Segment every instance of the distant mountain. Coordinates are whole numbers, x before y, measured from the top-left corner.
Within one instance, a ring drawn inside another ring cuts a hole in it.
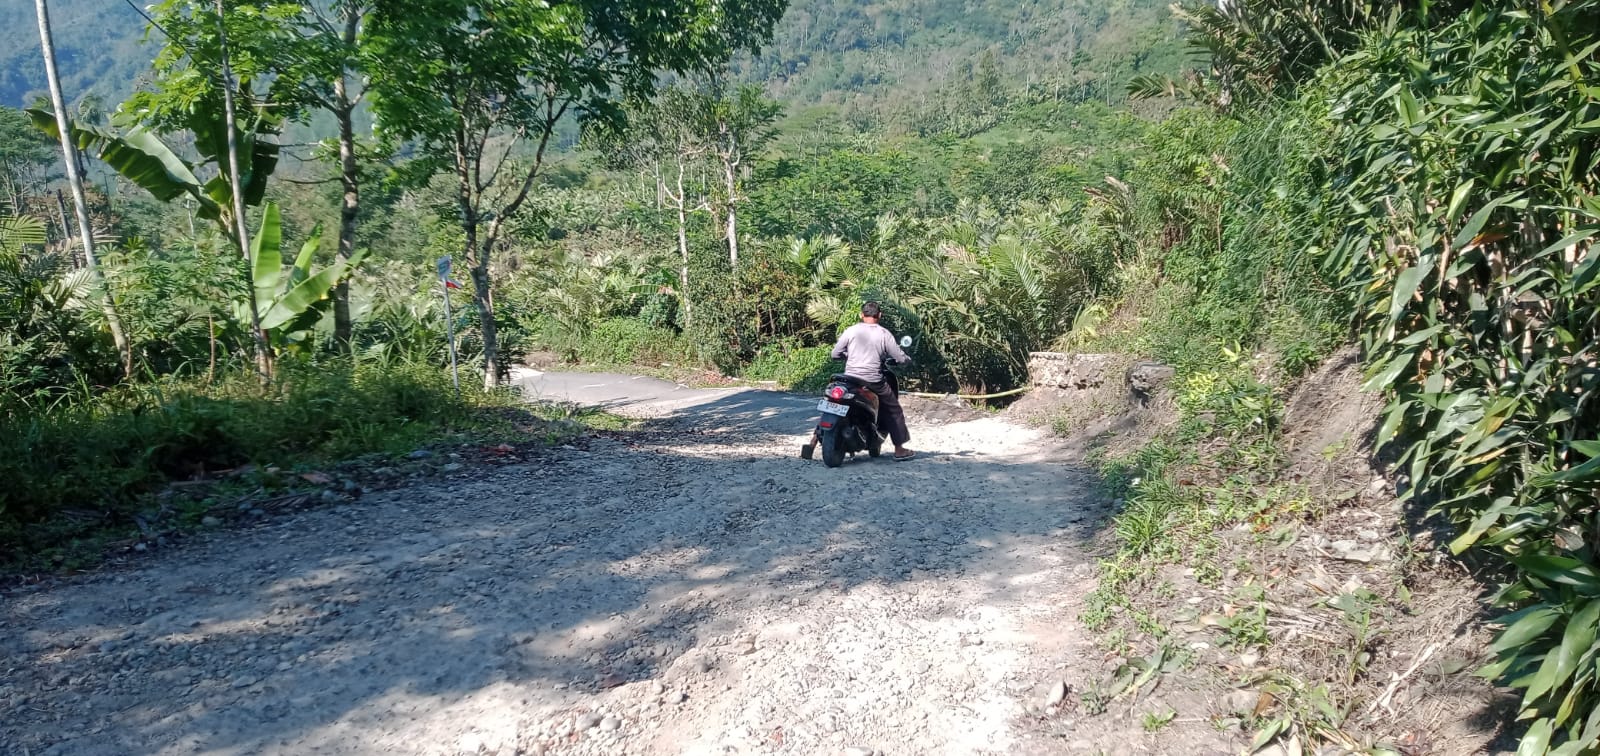
[[[844,104],[909,99],[970,75],[987,57],[1011,85],[1112,79],[1120,86],[1137,73],[1176,73],[1183,54],[1166,0],[794,0],[772,43],[755,59],[739,63],[743,78],[765,82],[773,95],[792,104]]]
[[[68,99],[75,102],[91,95],[112,107],[134,90],[138,78],[145,74],[156,49],[154,44],[144,45],[146,22],[126,0],[50,0],[49,6],[63,88]],[[46,92],[34,4],[28,0],[0,0],[0,28],[8,30],[0,47],[0,104],[16,107],[27,106]],[[141,8],[147,0],[133,0]]]
[[[794,0],[775,37],[759,56],[740,61],[736,67],[741,79],[766,83],[774,96],[792,105],[822,104],[883,106],[887,103],[913,100],[955,78],[969,76],[985,57],[1011,85],[1095,79],[1121,82],[1139,72],[1176,70],[1180,54],[1165,0]],[[144,44],[146,23],[128,0],[49,0],[64,89],[71,101],[94,95],[109,107],[122,100],[137,86],[156,50],[154,41]],[[0,0],[0,27],[10,30],[0,51],[0,104],[23,107],[45,92],[33,6],[28,0]],[[130,0],[141,8],[146,0]]]

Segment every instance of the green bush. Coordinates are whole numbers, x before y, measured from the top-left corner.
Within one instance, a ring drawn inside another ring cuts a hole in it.
[[[743,373],[744,377],[760,381],[774,381],[785,388],[797,391],[818,391],[826,386],[831,376],[843,370],[843,363],[830,359],[831,346],[801,347],[791,341],[762,349]]]
[[[652,327],[643,321],[635,318],[611,318],[595,324],[578,350],[578,358],[585,363],[604,365],[651,365],[682,360],[685,351],[681,339],[671,330]]]
[[[474,409],[493,399],[477,395],[456,396],[447,375],[432,367],[353,367],[343,364],[297,366],[286,362],[273,389],[264,389],[248,374],[235,375],[214,388],[193,382],[168,380],[119,389],[88,402],[0,418],[0,476],[8,482],[0,492],[0,552],[21,553],[49,546],[97,527],[128,524],[150,494],[170,481],[250,464],[288,468],[372,452],[397,453],[416,448],[449,430],[468,428],[479,421]]]
[[[1600,229],[1596,158],[1600,151],[1600,107],[1592,87],[1600,68],[1592,51],[1600,44],[1600,1],[1580,0],[1509,13],[1482,4],[1436,28],[1406,28],[1377,38],[1321,77],[1337,116],[1327,213],[1340,233],[1321,260],[1355,296],[1370,370],[1369,387],[1391,393],[1378,441],[1394,443],[1415,499],[1450,519],[1461,530],[1452,550],[1483,549],[1516,566],[1518,578],[1497,597],[1514,612],[1492,648],[1499,658],[1483,674],[1525,692],[1519,719],[1532,720],[1519,753],[1591,754],[1600,743],[1600,597],[1600,561],[1595,557],[1596,487],[1600,482],[1600,374],[1595,367],[1595,345],[1600,342],[1600,255],[1593,246]]]

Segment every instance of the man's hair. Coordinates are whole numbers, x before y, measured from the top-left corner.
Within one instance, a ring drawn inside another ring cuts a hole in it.
[[[880,305],[876,302],[869,301],[863,304],[861,310],[861,315],[865,317],[874,318],[880,317],[882,311]]]

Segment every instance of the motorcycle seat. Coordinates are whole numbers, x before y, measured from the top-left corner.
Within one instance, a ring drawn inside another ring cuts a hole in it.
[[[867,386],[867,382],[859,378],[842,374],[834,374],[831,378],[831,382],[841,383],[863,388]]]

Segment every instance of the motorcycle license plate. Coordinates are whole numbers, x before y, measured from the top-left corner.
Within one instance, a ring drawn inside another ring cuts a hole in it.
[[[839,404],[826,400],[822,400],[817,408],[822,412],[842,416],[848,415],[849,407],[846,405]]]

